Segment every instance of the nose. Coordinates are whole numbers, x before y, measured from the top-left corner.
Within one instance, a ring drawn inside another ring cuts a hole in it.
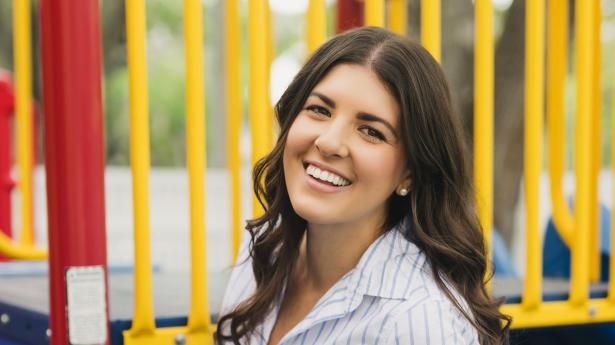
[[[345,125],[340,121],[334,121],[325,127],[316,139],[314,144],[321,154],[326,157],[345,157],[349,155],[349,152],[347,144],[346,131]]]

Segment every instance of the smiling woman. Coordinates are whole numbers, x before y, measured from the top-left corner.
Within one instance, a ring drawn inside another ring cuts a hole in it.
[[[384,29],[361,28],[336,36],[319,48],[297,75],[275,107],[281,133],[272,152],[254,167],[255,192],[266,211],[262,217],[249,221],[247,228],[251,236],[244,242],[225,295],[216,336],[218,343],[259,344],[505,344],[510,319],[498,311],[499,303],[491,299],[485,290],[486,260],[484,242],[477,217],[465,146],[459,120],[452,110],[448,88],[441,69],[425,49]]]

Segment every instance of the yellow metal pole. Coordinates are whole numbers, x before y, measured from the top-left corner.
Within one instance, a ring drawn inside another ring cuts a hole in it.
[[[615,255],[613,255],[613,251],[615,248],[615,221],[611,220],[611,225],[611,254],[609,260],[609,278],[608,299],[610,303],[615,303]],[[615,125],[615,107],[613,107],[611,113],[611,161],[611,179],[615,181],[615,148]],[[613,184],[612,191],[612,197],[615,198],[615,184]],[[611,215],[615,214],[615,202],[611,209]],[[612,89],[612,99],[615,99],[615,86]],[[615,71],[611,80],[615,81]]]
[[[421,0],[421,40],[424,46],[433,56],[439,63],[441,60],[441,7],[440,0]]]
[[[19,188],[21,193],[22,215],[22,226],[19,242],[13,242],[11,238],[0,231],[0,253],[10,258],[30,260],[44,259],[48,256],[46,250],[35,248],[33,244],[33,222],[32,171],[33,165],[32,130],[33,132],[31,101],[31,61],[30,2],[26,0],[20,1],[14,0],[13,4],[14,32],[14,58],[16,81],[16,118],[18,149],[19,175]]]
[[[592,169],[590,177],[590,202],[589,206],[590,212],[590,220],[589,229],[590,233],[589,254],[590,255],[589,266],[590,281],[597,282],[600,280],[600,253],[599,246],[600,236],[598,235],[600,230],[598,185],[598,181],[601,165],[601,120],[602,106],[601,83],[601,41],[600,36],[601,32],[600,28],[601,24],[601,8],[600,1],[595,1],[594,8],[593,33],[592,37],[593,41],[592,86],[592,107],[591,116],[592,120],[591,149],[591,165]]]
[[[478,213],[484,233],[488,266],[487,273],[491,271],[491,239],[493,204],[493,129],[494,89],[494,59],[493,36],[493,8],[491,0],[477,0],[475,7],[476,25],[475,64],[474,68],[475,82],[474,102],[475,106],[474,133],[475,149],[474,169],[477,198]]]
[[[269,116],[266,117],[267,124],[266,128],[269,130],[265,134],[269,143],[269,148],[273,147],[274,141],[274,126],[276,126],[275,130],[276,134],[278,129],[274,120],[274,110],[271,104],[269,89],[270,91],[270,84],[271,68],[273,61],[275,58],[275,37],[272,12],[268,1],[266,1],[266,16],[265,20],[267,37],[266,42],[268,55],[267,60],[266,87],[268,91],[268,97],[267,101],[268,107],[268,112]]]
[[[525,62],[526,66],[525,73],[525,130],[524,153],[524,174],[526,209],[526,236],[527,250],[526,277],[522,300],[523,308],[530,309],[538,307],[541,301],[542,287],[541,233],[539,227],[539,190],[542,156],[543,111],[544,97],[543,93],[544,77],[544,39],[545,5],[544,0],[534,0],[526,3],[526,53]]]
[[[536,309],[525,309],[519,304],[503,304],[500,308],[501,312],[512,317],[512,322],[511,329],[524,329],[542,327],[562,326],[566,325],[571,326],[576,326],[615,321],[615,308],[611,302],[605,298],[592,298],[591,302],[582,306],[574,305],[566,301],[546,301],[541,303],[540,308]]]
[[[307,53],[309,55],[321,45],[326,39],[326,5],[324,0],[309,0],[308,4],[306,20],[306,39]]]
[[[205,173],[206,169],[205,130],[205,100],[204,77],[203,30],[203,20],[201,0],[184,0],[184,23],[186,78],[186,125],[187,163],[189,179],[190,213],[191,289],[190,311],[188,318],[188,330],[189,342],[194,344],[213,343],[207,296],[206,238],[205,231]]]
[[[385,9],[384,0],[365,0],[365,24],[368,26],[373,26],[384,27],[385,21],[384,23]]]
[[[0,254],[10,258],[16,259],[29,260],[43,260],[47,258],[47,250],[37,248],[33,246],[18,244],[20,243],[14,243],[11,238],[6,235],[2,232],[0,232]]]
[[[387,2],[388,6],[388,29],[401,35],[404,36],[407,34],[407,7],[406,0],[390,0]]]
[[[271,146],[271,137],[267,135],[271,130],[270,122],[268,119],[270,115],[268,73],[268,61],[269,62],[267,25],[263,25],[263,21],[267,19],[267,2],[264,0],[248,0],[248,40],[249,72],[249,112],[252,148],[252,165],[262,158],[268,153]],[[253,200],[253,213],[256,217],[264,212],[255,197]]]
[[[590,181],[592,168],[590,164],[591,146],[590,147],[592,99],[592,65],[593,60],[592,37],[594,15],[592,4],[596,1],[580,1],[575,4],[576,61],[575,66],[576,81],[575,154],[576,194],[574,212],[575,244],[572,251],[570,302],[574,305],[582,305],[588,300],[589,260],[589,251],[590,201]]]
[[[565,154],[565,112],[564,108],[565,86],[568,59],[567,55],[568,23],[568,2],[560,0],[549,0],[548,5],[549,18],[548,22],[547,75],[547,111],[548,133],[548,165],[551,197],[553,206],[553,220],[560,235],[569,247],[574,246],[573,233],[573,217],[564,197],[562,183],[565,166],[564,162]]]
[[[31,29],[30,0],[14,0],[13,4],[14,32],[14,58],[16,82],[16,100],[15,104],[16,112],[17,144],[17,156],[19,171],[18,185],[20,193],[22,212],[21,210],[22,227],[20,233],[20,243],[25,246],[31,246],[33,242],[33,198],[32,183],[33,155],[33,136],[31,86]]]
[[[147,81],[147,64],[145,50],[145,0],[126,0],[127,59],[129,78],[129,87],[131,168],[133,181],[133,190],[135,265],[134,315],[131,328],[125,335],[134,337],[153,334],[155,328],[152,297],[149,210],[149,168],[150,162]]]
[[[228,0],[224,2],[224,14],[225,36],[224,44],[225,54],[225,69],[226,75],[225,82],[225,97],[227,116],[227,163],[230,175],[231,184],[232,230],[232,260],[234,263],[238,255],[241,233],[241,177],[240,139],[242,116],[242,112],[240,64],[240,26],[238,0]]]

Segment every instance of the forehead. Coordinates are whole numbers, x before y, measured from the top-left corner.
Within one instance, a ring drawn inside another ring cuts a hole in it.
[[[352,111],[369,113],[384,118],[396,126],[399,115],[399,105],[394,97],[371,69],[364,66],[352,64],[340,64],[331,69],[327,74],[315,87],[313,91],[323,94],[332,99],[335,103],[337,108],[344,108]]]

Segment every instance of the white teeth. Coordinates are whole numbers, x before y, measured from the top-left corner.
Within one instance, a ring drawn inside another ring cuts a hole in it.
[[[314,177],[319,178],[320,178],[323,172],[318,168],[315,168],[314,171]]]
[[[307,174],[315,178],[325,181],[329,182],[337,186],[345,186],[351,183],[347,180],[331,172],[321,170],[315,166],[309,165],[306,170]]]

